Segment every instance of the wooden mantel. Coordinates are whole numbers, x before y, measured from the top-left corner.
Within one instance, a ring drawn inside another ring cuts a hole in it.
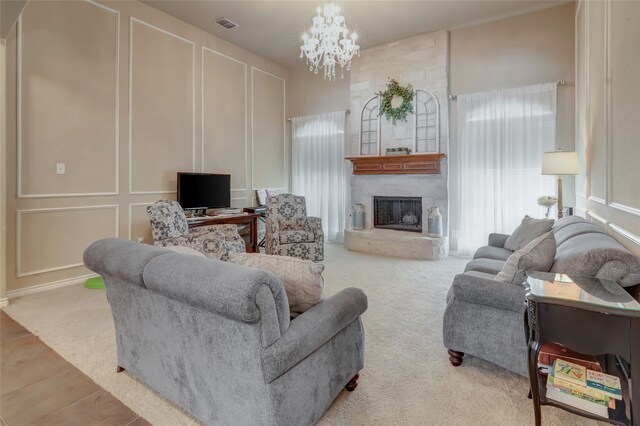
[[[353,174],[360,175],[399,174],[440,174],[440,162],[447,155],[442,153],[435,154],[421,154],[390,156],[375,156],[347,157],[353,164]]]

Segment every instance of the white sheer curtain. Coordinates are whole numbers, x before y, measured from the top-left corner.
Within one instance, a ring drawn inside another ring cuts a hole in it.
[[[325,239],[329,241],[341,241],[343,237],[345,217],[345,180],[344,175],[345,111],[309,116],[292,118],[292,194],[306,196],[307,215],[321,218]]]
[[[512,233],[525,214],[535,217],[542,217],[545,209],[537,204],[537,198],[543,195],[555,195],[554,176],[541,176],[542,152],[555,150],[556,116],[556,83],[531,86],[458,96],[459,184],[459,231],[458,252],[471,254],[480,246],[485,245],[490,232]]]

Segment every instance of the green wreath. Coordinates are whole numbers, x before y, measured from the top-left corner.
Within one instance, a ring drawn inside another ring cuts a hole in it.
[[[405,87],[401,86],[395,79],[390,79],[386,91],[375,93],[380,96],[379,116],[384,116],[387,120],[391,120],[395,126],[397,120],[407,121],[407,115],[413,113],[413,102],[414,90],[410,84]],[[392,106],[392,99],[396,96],[402,97],[403,101],[398,107],[394,108]]]

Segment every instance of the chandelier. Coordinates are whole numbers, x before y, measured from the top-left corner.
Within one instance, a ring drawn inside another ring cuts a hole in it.
[[[320,68],[324,68],[324,78],[335,79],[336,65],[340,65],[342,72],[342,78],[344,78],[344,69],[351,70],[351,60],[355,54],[359,54],[359,46],[356,42],[358,36],[356,32],[352,32],[350,36],[345,24],[345,18],[339,14],[340,9],[336,4],[325,4],[324,9],[317,7],[318,16],[313,17],[309,35],[305,32],[302,36],[302,40],[300,58],[306,57],[306,63],[310,66],[310,70],[317,74]]]

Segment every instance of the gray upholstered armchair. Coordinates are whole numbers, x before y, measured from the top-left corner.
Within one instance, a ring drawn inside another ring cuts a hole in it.
[[[267,197],[266,242],[266,254],[289,256],[316,261],[324,260],[324,237],[320,218],[307,216],[304,196],[297,196],[290,194],[280,194]]]
[[[209,257],[223,260],[227,260],[229,252],[241,253],[245,251],[245,243],[238,233],[236,225],[229,224],[204,226],[189,229],[186,217],[179,203],[169,200],[160,200],[146,208],[150,220],[154,245],[163,247],[174,246],[186,246],[198,251]]]

